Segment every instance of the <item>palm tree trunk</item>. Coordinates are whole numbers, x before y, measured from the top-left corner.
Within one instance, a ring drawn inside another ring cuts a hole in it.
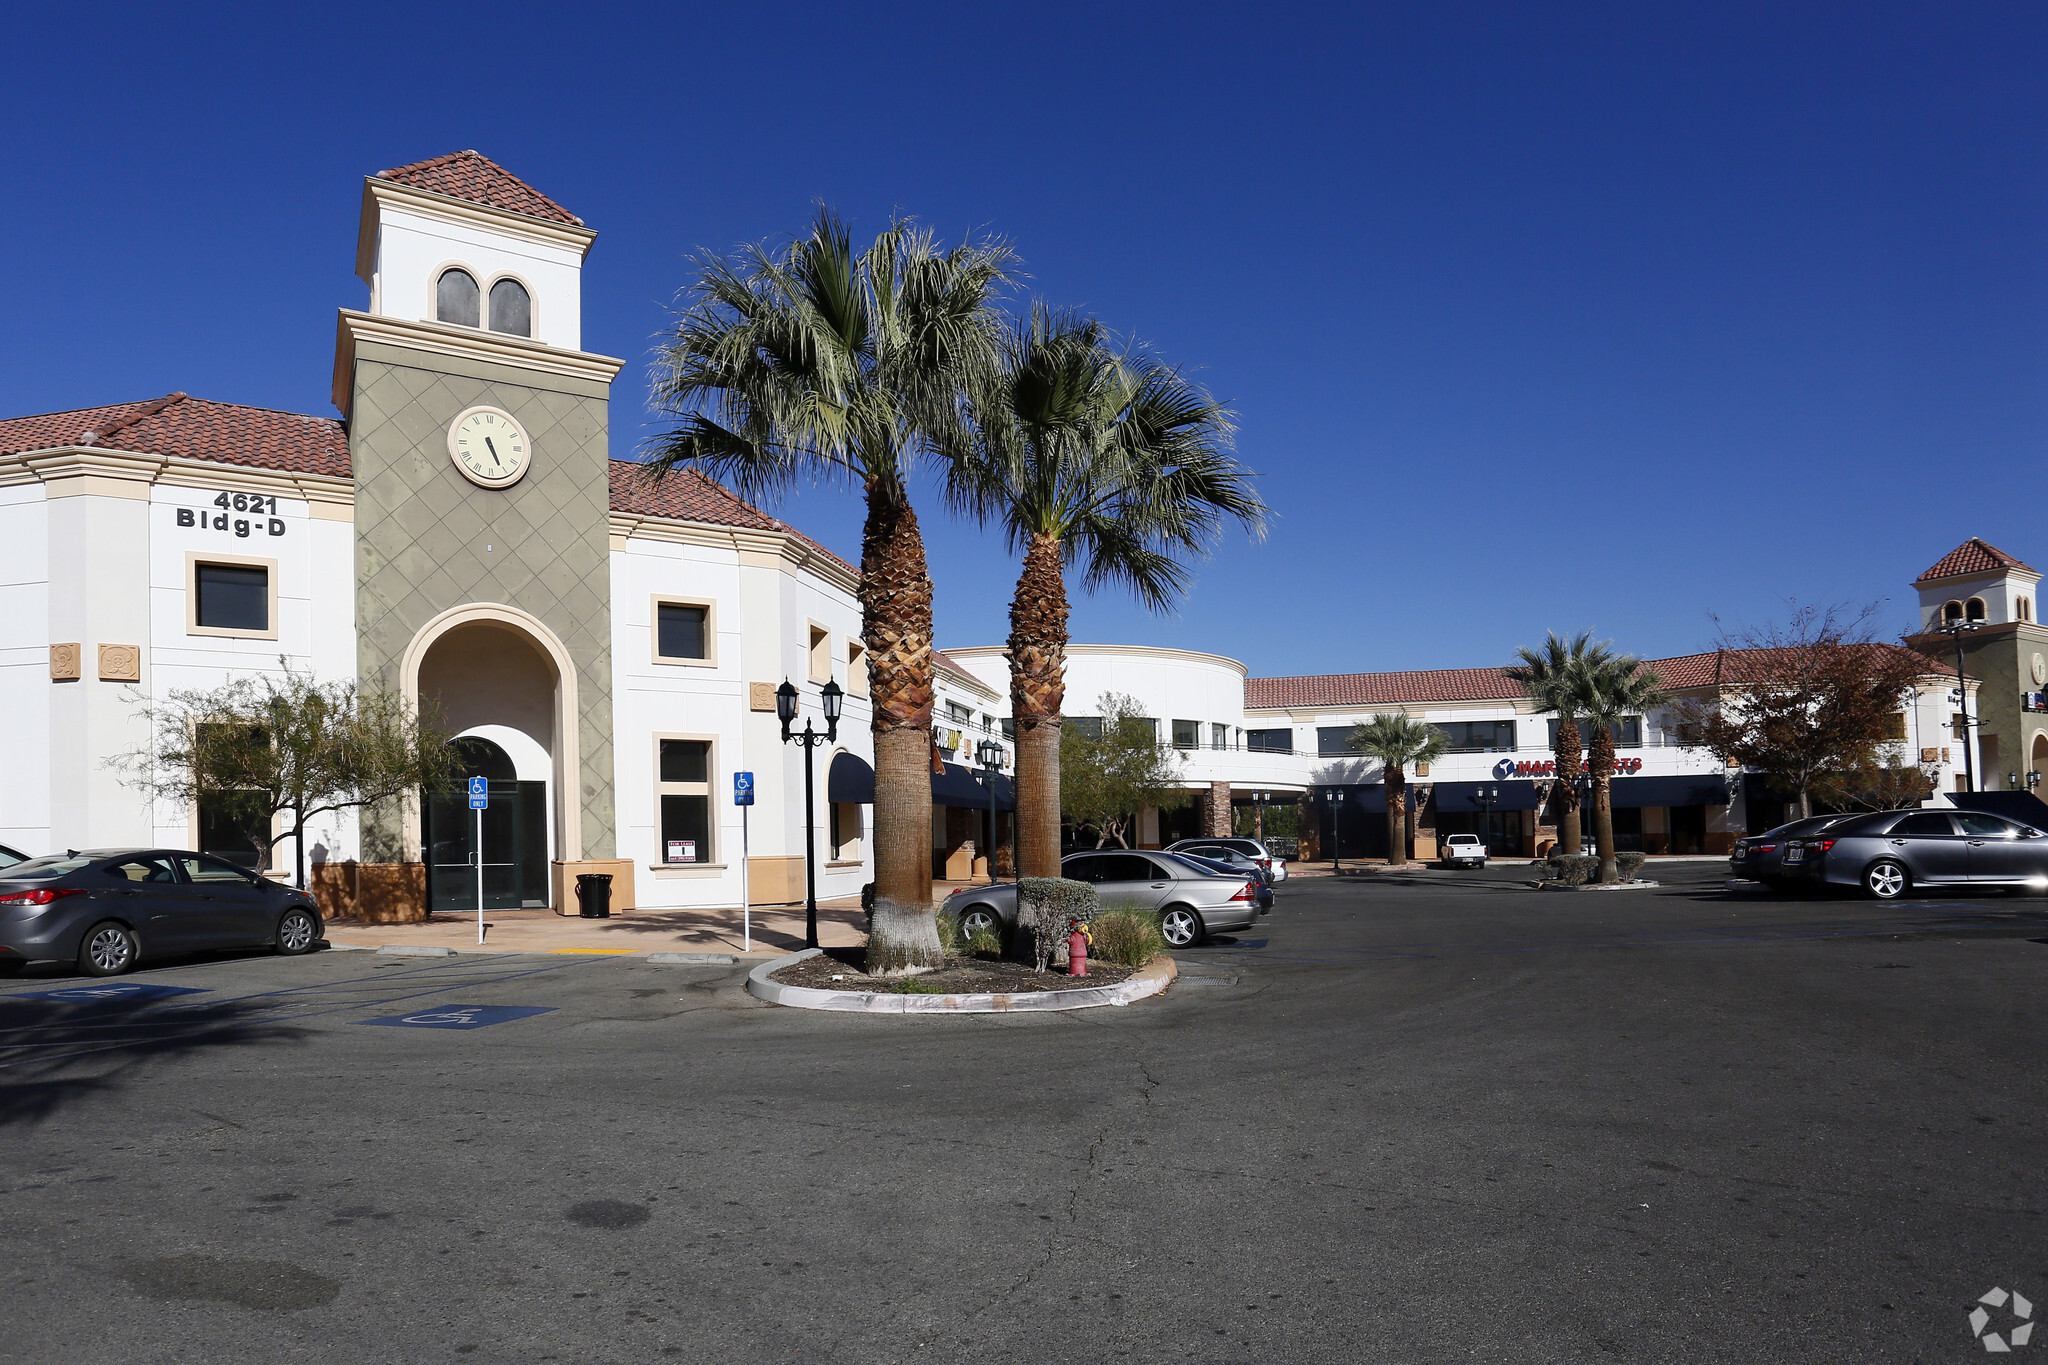
[[[1397,768],[1387,768],[1385,772],[1386,810],[1389,864],[1397,866],[1406,864],[1403,813],[1405,792],[1405,774]]]
[[[891,902],[893,914],[876,914],[869,938],[869,971],[940,966],[943,960],[931,907],[931,720],[933,703],[932,599],[925,552],[917,519],[907,500],[870,491],[863,541],[862,578],[863,634],[868,656],[875,760],[875,889],[877,902]]]
[[[1595,844],[1600,861],[1597,879],[1600,884],[1611,884],[1619,881],[1618,866],[1616,862],[1611,803],[1611,784],[1614,761],[1614,742],[1610,731],[1603,725],[1596,728],[1592,737],[1588,761],[1593,785],[1593,811]]]
[[[1016,753],[1018,875],[1057,878],[1060,874],[1060,771],[1061,715],[1064,697],[1064,653],[1068,638],[1069,605],[1064,586],[1061,542],[1054,536],[1035,534],[1029,538],[1010,613],[1012,627],[1008,643]]]
[[[1578,855],[1582,850],[1583,842],[1576,781],[1581,767],[1581,746],[1576,718],[1560,715],[1554,747],[1554,764],[1559,815],[1559,838],[1562,852],[1567,855]]]

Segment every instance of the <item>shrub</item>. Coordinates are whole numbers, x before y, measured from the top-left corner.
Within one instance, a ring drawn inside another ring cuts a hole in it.
[[[977,956],[1000,957],[1003,951],[1002,939],[996,930],[984,928],[979,930],[966,940],[965,946],[968,953]]]
[[[924,980],[917,976],[907,976],[897,981],[891,988],[892,993],[913,994],[937,994],[946,993],[945,988],[935,983]]]
[[[1109,963],[1135,968],[1143,967],[1166,950],[1158,915],[1150,911],[1110,910],[1099,914],[1089,922],[1093,940],[1091,955]]]
[[[1546,861],[1549,879],[1565,885],[1577,886],[1585,884],[1597,876],[1600,861],[1597,855],[1585,854],[1574,855],[1554,854]]]
[[[1646,854],[1639,852],[1620,852],[1615,856],[1621,880],[1625,882],[1634,881],[1646,861]]]
[[[953,915],[941,913],[935,917],[940,944],[945,954],[949,956],[957,956],[962,949],[962,937],[958,920]]]
[[[1029,932],[1036,969],[1043,973],[1064,950],[1065,941],[1075,923],[1090,923],[1100,910],[1100,897],[1093,884],[1061,878],[1020,878],[1017,884],[1019,932]]]

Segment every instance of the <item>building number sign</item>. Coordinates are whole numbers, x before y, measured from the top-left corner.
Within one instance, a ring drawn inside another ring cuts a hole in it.
[[[278,498],[269,495],[222,492],[213,499],[210,507],[181,507],[176,509],[176,525],[181,528],[191,528],[231,533],[240,539],[254,535],[283,536],[286,532],[286,522],[277,516]]]

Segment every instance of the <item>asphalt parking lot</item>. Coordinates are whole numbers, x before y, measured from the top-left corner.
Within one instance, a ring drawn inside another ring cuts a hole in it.
[[[2041,984],[2048,967],[2048,900],[1959,896],[1894,903],[1726,896],[1715,864],[1665,865],[1661,890],[1560,896],[1520,888],[1519,869],[1290,881],[1258,930],[1181,955],[1188,972],[1164,999],[1067,1015],[879,1018],[775,1009],[743,994],[740,969],[579,956],[230,958],[169,964],[108,984],[46,969],[0,984],[0,1207],[9,1241],[4,1361],[1180,1361],[1948,1361],[1982,1357],[1967,1314],[1993,1285],[2048,1304]],[[2009,1300],[1986,1330],[2018,1325]]]

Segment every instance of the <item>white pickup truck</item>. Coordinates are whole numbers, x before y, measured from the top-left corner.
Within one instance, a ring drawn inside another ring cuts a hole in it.
[[[1446,867],[1486,867],[1488,855],[1486,845],[1474,834],[1452,834],[1446,839],[1441,852],[1441,859]]]

